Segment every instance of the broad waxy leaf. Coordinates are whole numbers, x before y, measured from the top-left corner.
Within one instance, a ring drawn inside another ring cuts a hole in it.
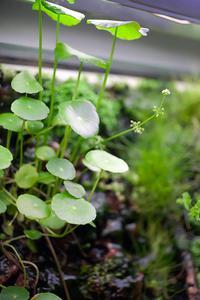
[[[62,299],[55,295],[56,294],[48,293],[43,293],[36,295],[30,300],[62,300]]]
[[[15,286],[8,286],[10,287],[3,288],[0,295],[0,300],[28,300],[29,298],[29,292],[24,288],[19,287]]]
[[[19,170],[16,172],[15,177],[16,184],[21,188],[26,189],[28,189],[34,186],[37,181],[38,177],[38,174],[36,168],[29,164],[27,164],[22,166],[21,166]]]
[[[66,222],[58,218],[54,212],[53,210],[52,212],[51,205],[48,205],[50,212],[50,213],[49,217],[40,220],[40,224],[51,229],[57,230],[62,228],[66,223]]]
[[[58,60],[61,60],[68,59],[73,56],[77,58],[81,63],[85,64],[91,64],[103,69],[105,69],[107,65],[107,63],[103,60],[93,56],[86,54],[75,49],[74,49],[66,44],[60,42],[56,44],[55,54]]]
[[[37,182],[40,183],[48,185],[54,182],[55,182],[55,177],[51,174],[48,172],[40,172],[39,171],[38,176]]]
[[[18,197],[16,202],[19,212],[27,217],[27,218],[32,219],[41,219],[45,218],[49,216],[49,210],[47,204],[39,198],[33,195],[29,194],[23,194]]]
[[[1,126],[5,129],[16,132],[20,132],[22,130],[23,120],[21,119],[17,116],[12,113],[2,113],[4,114],[0,114],[0,126]]]
[[[101,20],[91,19],[86,21],[89,24],[93,24],[96,28],[100,30],[104,30],[109,32],[113,35],[115,35],[116,29],[117,27],[117,38],[125,40],[133,40],[141,38],[142,36],[147,34],[147,28],[144,29],[146,29],[145,33],[144,31],[138,23],[134,21],[125,21],[105,20]]]
[[[46,13],[49,17],[55,21],[57,21],[58,19],[58,15],[60,15],[59,20],[59,23],[64,25],[67,26],[73,26],[78,25],[81,21],[81,20],[85,18],[85,15],[76,11],[66,8],[57,4],[42,0],[41,10],[45,13]],[[37,10],[39,9],[39,5],[37,2],[33,4],[33,10]]]
[[[7,205],[3,202],[5,201],[0,200],[0,214],[2,214],[6,212],[7,208]]]
[[[69,181],[64,181],[64,185],[67,192],[71,195],[76,198],[82,198],[86,193],[86,192],[83,186],[79,184]]]
[[[78,134],[84,138],[87,138],[93,136],[97,134],[99,129],[99,117],[96,111],[96,109],[94,105],[88,101],[84,100],[77,100],[75,101],[71,101],[65,102],[60,104],[59,109],[59,114],[62,119],[62,120],[66,122],[66,124],[70,125],[73,130],[74,131]]]
[[[56,156],[56,154],[53,148],[52,148],[48,146],[42,146],[36,149],[36,157],[41,160],[43,161],[47,161]]]
[[[83,199],[76,199],[67,193],[59,193],[54,196],[52,202],[52,209],[59,218],[71,224],[80,225],[84,225],[92,222],[96,217],[96,211],[93,205],[87,201]]]
[[[19,93],[21,93],[32,94],[37,93],[43,90],[42,86],[39,84],[32,74],[25,70],[16,75],[13,79],[11,83],[12,88]]]
[[[47,118],[49,112],[49,108],[41,101],[32,98],[26,97],[21,97],[13,102],[11,106],[11,111],[16,115],[21,118],[25,120],[35,121],[38,120],[42,120],[46,118]]]
[[[93,166],[90,162],[89,163],[85,157],[82,161],[83,164],[90,170],[94,172],[100,172],[101,170],[99,167]]]
[[[10,166],[11,162],[13,159],[12,153],[6,148],[2,146],[0,146],[0,169],[2,170],[8,168]]]
[[[40,121],[26,121],[25,124],[25,128],[29,134],[36,134],[42,130],[44,126],[44,124]]]
[[[71,180],[75,177],[76,173],[75,169],[72,163],[69,161],[65,159],[57,158],[52,158],[51,161],[50,159],[46,165],[47,170],[53,175],[62,179],[67,180]]]
[[[42,237],[42,233],[37,230],[24,230],[24,233],[28,239],[35,240],[37,240],[41,238]]]
[[[87,153],[85,158],[87,163],[88,162],[93,166],[94,166],[101,169],[102,170],[108,171],[114,173],[122,173],[127,172],[129,168],[128,167],[127,163],[121,159],[103,150],[93,150]]]

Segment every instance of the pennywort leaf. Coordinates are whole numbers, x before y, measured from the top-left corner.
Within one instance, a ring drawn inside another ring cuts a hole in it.
[[[74,167],[72,163],[66,159],[56,158],[51,158],[46,165],[47,170],[53,175],[62,179],[67,180],[71,180],[75,178],[76,172]]]
[[[13,159],[12,153],[6,148],[0,145],[0,170],[2,170],[8,168],[11,164],[11,162]]]
[[[41,219],[45,218],[49,216],[49,210],[47,204],[39,198],[33,195],[29,194],[22,194],[17,198],[17,202],[16,202],[19,212],[24,215],[28,218],[34,220]]]
[[[142,35],[147,35],[148,30],[146,27],[145,30],[136,22],[134,21],[122,21],[108,20],[104,20],[90,19],[86,21],[88,22],[86,23],[94,25],[98,30],[104,30],[109,32],[113,35],[115,35],[117,28],[117,38],[125,40],[133,40],[138,39],[142,37]]]
[[[36,157],[41,160],[43,161],[47,161],[56,156],[56,154],[53,148],[52,148],[48,146],[40,146],[42,147],[38,147],[36,150]]]
[[[71,224],[80,225],[84,225],[92,222],[96,217],[96,211],[93,205],[87,201],[81,198],[82,199],[76,199],[67,193],[59,193],[54,196],[52,202],[52,209],[59,218]]]
[[[86,192],[83,186],[79,184],[69,181],[64,181],[64,185],[67,192],[71,195],[76,198],[82,198],[86,193]]]
[[[37,182],[40,183],[47,185],[51,184],[55,182],[55,177],[51,174],[48,172],[40,172],[39,171],[38,176]]]
[[[50,215],[46,218],[40,220],[40,224],[43,226],[47,227],[51,229],[57,230],[62,228],[66,223],[66,222],[58,218],[54,211],[51,209],[51,205],[48,205],[50,211]]]
[[[6,212],[7,208],[7,206],[4,201],[0,200],[0,214],[2,214]]]
[[[80,63],[87,64],[91,64],[103,69],[105,69],[107,65],[107,63],[103,60],[93,56],[86,54],[75,49],[69,46],[65,43],[58,42],[55,49],[55,54],[58,60],[63,60],[68,59],[72,57],[76,57],[80,62]]]
[[[28,189],[34,186],[37,181],[38,177],[37,169],[30,164],[26,164],[26,165],[21,166],[19,170],[16,172],[15,177],[16,185],[17,183],[18,187],[25,189]]]
[[[34,229],[30,230],[24,230],[24,233],[28,239],[35,240],[37,240],[41,238],[42,237],[42,233],[40,231],[36,230],[32,230]]]
[[[19,93],[21,93],[32,94],[37,93],[43,90],[42,86],[39,84],[32,74],[25,70],[16,75],[13,79],[11,83],[12,88]]]
[[[102,170],[108,171],[114,173],[122,173],[127,172],[129,168],[128,167],[127,163],[123,160],[103,150],[93,150],[89,152],[88,152],[85,157],[85,161],[89,163],[90,165],[98,168]]]
[[[1,125],[4,129],[16,132],[20,132],[22,130],[23,120],[21,119],[17,116],[12,113],[4,113],[0,114],[0,127]]]
[[[43,129],[44,125],[41,121],[26,121],[25,124],[25,128],[29,134],[36,134],[38,133]]]
[[[60,16],[59,21],[62,25],[69,26],[74,26],[79,24],[85,17],[85,15],[76,11],[69,9],[54,3],[48,1],[42,0],[41,10],[45,13],[52,19],[55,21],[57,21],[58,17],[59,14]],[[33,10],[37,10],[39,9],[39,5],[37,2],[33,4]]]
[[[62,299],[55,295],[56,294],[48,293],[43,293],[36,295],[30,300],[62,300]]]
[[[21,97],[13,102],[11,106],[11,111],[16,115],[24,120],[28,120],[33,121],[46,119],[48,115],[49,111],[49,108],[43,102],[32,98],[26,97]]]
[[[3,288],[0,295],[0,300],[28,300],[29,298],[29,293],[25,288],[14,286],[8,286],[10,287]]]
[[[75,101],[71,101],[65,102],[60,104],[59,109],[59,115],[62,120],[67,124],[70,125],[73,130],[74,131],[81,136],[85,138],[87,138],[93,136],[97,134],[99,129],[99,117],[96,111],[96,109],[94,105],[90,102],[85,100],[77,100]]]

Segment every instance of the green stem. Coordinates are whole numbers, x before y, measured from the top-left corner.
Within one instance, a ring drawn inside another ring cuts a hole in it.
[[[62,282],[63,287],[65,294],[67,300],[71,300],[71,299],[67,285],[63,275],[63,272],[58,258],[54,248],[50,239],[48,236],[45,236],[45,238],[47,242],[49,248],[53,257],[59,273],[61,282]]]
[[[137,124],[136,126],[134,126],[126,130],[120,132],[108,138],[104,139],[103,143],[106,143],[112,140],[127,134],[133,131],[137,128]],[[147,118],[147,119],[140,123],[140,126],[143,126],[144,125],[156,117],[156,113],[153,114]],[[163,96],[159,106],[159,108],[160,110],[163,106],[166,96]]]
[[[126,130],[124,130],[108,138],[104,139],[103,143],[106,143],[112,140],[120,137],[129,133],[133,131],[138,127],[136,126],[134,126]],[[152,115],[140,124],[141,126],[145,124],[151,120],[156,117],[156,114],[154,114]]]
[[[101,170],[98,175],[95,181],[91,191],[88,197],[88,201],[91,202],[92,197],[95,191],[100,180],[103,173],[103,170]]]
[[[12,131],[8,130],[7,133],[6,147],[6,148],[10,149],[10,145],[12,133]]]
[[[23,259],[23,263],[26,264],[30,265],[31,266],[35,269],[36,275],[34,286],[34,290],[35,290],[38,284],[39,280],[39,274],[40,276],[39,270],[37,266],[37,265],[32,262],[24,260]]]
[[[20,168],[22,166],[23,162],[23,132],[25,121],[23,121],[22,129],[20,139]]]
[[[15,206],[16,206],[16,198],[8,191],[3,187],[2,186],[2,190],[9,196],[7,199],[9,202]]]
[[[67,147],[68,142],[71,132],[71,128],[68,124],[65,129],[64,137],[63,138],[60,145],[60,151],[59,149],[60,154],[60,158],[63,158],[65,154]]]
[[[73,102],[76,98],[78,93],[78,88],[80,83],[80,79],[83,68],[83,62],[81,62],[79,68],[78,75],[75,88],[72,99]]]
[[[99,98],[98,96],[96,107],[97,111],[99,110],[102,100],[104,96],[105,91],[108,78],[108,77],[110,73],[111,65],[112,65],[113,57],[115,49],[117,37],[117,34],[118,28],[116,28],[114,37],[113,38],[112,48],[111,50],[110,57],[108,61],[105,73],[103,83],[99,94]]]
[[[76,143],[72,153],[71,156],[71,161],[74,162],[76,158],[77,153],[79,149],[81,143],[83,139],[81,136],[80,136],[77,141],[77,143]]]
[[[41,0],[39,0],[39,4],[38,17],[38,25],[39,29],[38,27],[39,33],[39,41],[38,58],[38,67],[39,71],[38,72],[39,82],[42,87],[42,15],[41,4]],[[42,98],[42,91],[40,91],[39,96],[40,101]]]
[[[56,56],[54,56],[54,62],[53,73],[51,87],[51,94],[50,107],[50,111],[48,121],[48,125],[49,127],[52,121],[54,107],[55,95],[55,85],[56,75],[58,64],[58,60]],[[56,46],[59,41],[60,25],[60,15],[59,13],[57,17],[56,32]]]

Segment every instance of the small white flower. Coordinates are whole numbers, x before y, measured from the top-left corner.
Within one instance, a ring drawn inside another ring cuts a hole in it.
[[[132,120],[130,122],[130,127],[133,128],[134,132],[140,134],[142,134],[144,130],[145,129],[141,126],[141,122],[139,121],[140,122],[136,122]]]
[[[165,96],[169,96],[171,93],[169,89],[164,89],[163,91],[162,89],[162,94]]]

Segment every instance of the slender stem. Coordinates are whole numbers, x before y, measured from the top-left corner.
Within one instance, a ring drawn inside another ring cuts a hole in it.
[[[39,0],[39,4],[38,17],[38,25],[39,29],[38,27],[39,35],[39,41],[38,58],[38,67],[39,71],[38,72],[39,82],[42,87],[42,15],[41,4],[41,0]],[[40,101],[42,98],[42,91],[40,91],[39,96]]]
[[[92,197],[95,191],[100,180],[103,173],[103,170],[101,170],[98,175],[95,181],[91,191],[88,197],[88,201],[91,202]]]
[[[106,143],[114,139],[118,138],[131,132],[135,130],[137,126],[138,125],[134,126],[126,130],[124,130],[108,138],[104,139],[103,143]],[[141,126],[145,124],[151,120],[156,117],[156,114],[154,114],[152,115],[140,124]]]
[[[133,131],[137,128],[137,124],[136,126],[134,126],[126,130],[120,132],[108,138],[104,139],[103,143],[106,143],[112,140],[127,134]],[[154,113],[142,122],[141,121],[140,126],[143,126],[144,125],[156,117],[158,116],[156,115],[158,114]],[[163,106],[164,102],[166,98],[165,94],[162,98],[161,102],[160,103],[159,108],[160,110]]]
[[[24,235],[20,235],[20,236],[9,239],[4,241],[3,244],[9,244],[15,241],[26,238],[26,236]]]
[[[23,263],[26,264],[27,264],[31,266],[35,269],[36,273],[36,276],[34,286],[34,288],[35,290],[37,286],[39,281],[39,274],[40,276],[39,270],[37,266],[37,265],[32,262],[24,260],[23,259]]]
[[[4,188],[2,186],[2,190],[9,196],[7,199],[9,202],[15,206],[16,206],[16,198],[8,191]]]
[[[25,121],[23,121],[21,134],[20,139],[20,168],[22,166],[23,162],[23,132]]]
[[[83,68],[83,62],[81,62],[79,68],[78,75],[77,79],[76,84],[73,95],[72,100],[73,102],[76,98],[78,93],[78,88],[80,83],[80,79]]]
[[[48,236],[45,236],[45,238],[47,242],[49,248],[51,252],[53,257],[59,273],[62,284],[64,289],[65,295],[67,300],[71,300],[71,299],[68,289],[66,282],[64,278],[61,266],[58,258],[54,248],[50,239]]]
[[[51,87],[51,94],[50,107],[50,111],[48,121],[48,127],[51,124],[52,120],[54,107],[55,97],[55,85],[56,75],[58,64],[58,60],[56,56],[54,56],[54,62],[53,73]],[[60,15],[59,13],[57,17],[56,32],[56,46],[59,41],[60,25]]]
[[[7,148],[9,149],[10,147],[11,138],[12,134],[12,131],[8,130],[7,133],[6,147]]]
[[[64,137],[63,138],[60,145],[60,151],[59,149],[60,154],[60,158],[63,158],[65,154],[67,147],[68,142],[70,134],[71,134],[71,128],[68,124],[65,129]]]
[[[77,141],[77,143],[76,143],[72,153],[71,156],[71,161],[74,162],[78,151],[81,143],[83,139],[81,136],[80,136]]]
[[[21,266],[23,272],[24,278],[24,287],[26,286],[27,276],[26,269],[22,259],[21,258],[21,257],[15,247],[9,244],[6,244],[6,242],[3,246],[3,247],[5,246],[12,249],[16,256]]]
[[[117,37],[117,34],[118,28],[116,28],[114,37],[113,38],[112,48],[111,50],[110,57],[108,61],[104,77],[103,83],[100,91],[99,96],[97,100],[97,104],[96,105],[97,111],[99,110],[101,103],[102,100],[104,96],[106,86],[108,77],[109,76],[112,63],[115,49]]]

